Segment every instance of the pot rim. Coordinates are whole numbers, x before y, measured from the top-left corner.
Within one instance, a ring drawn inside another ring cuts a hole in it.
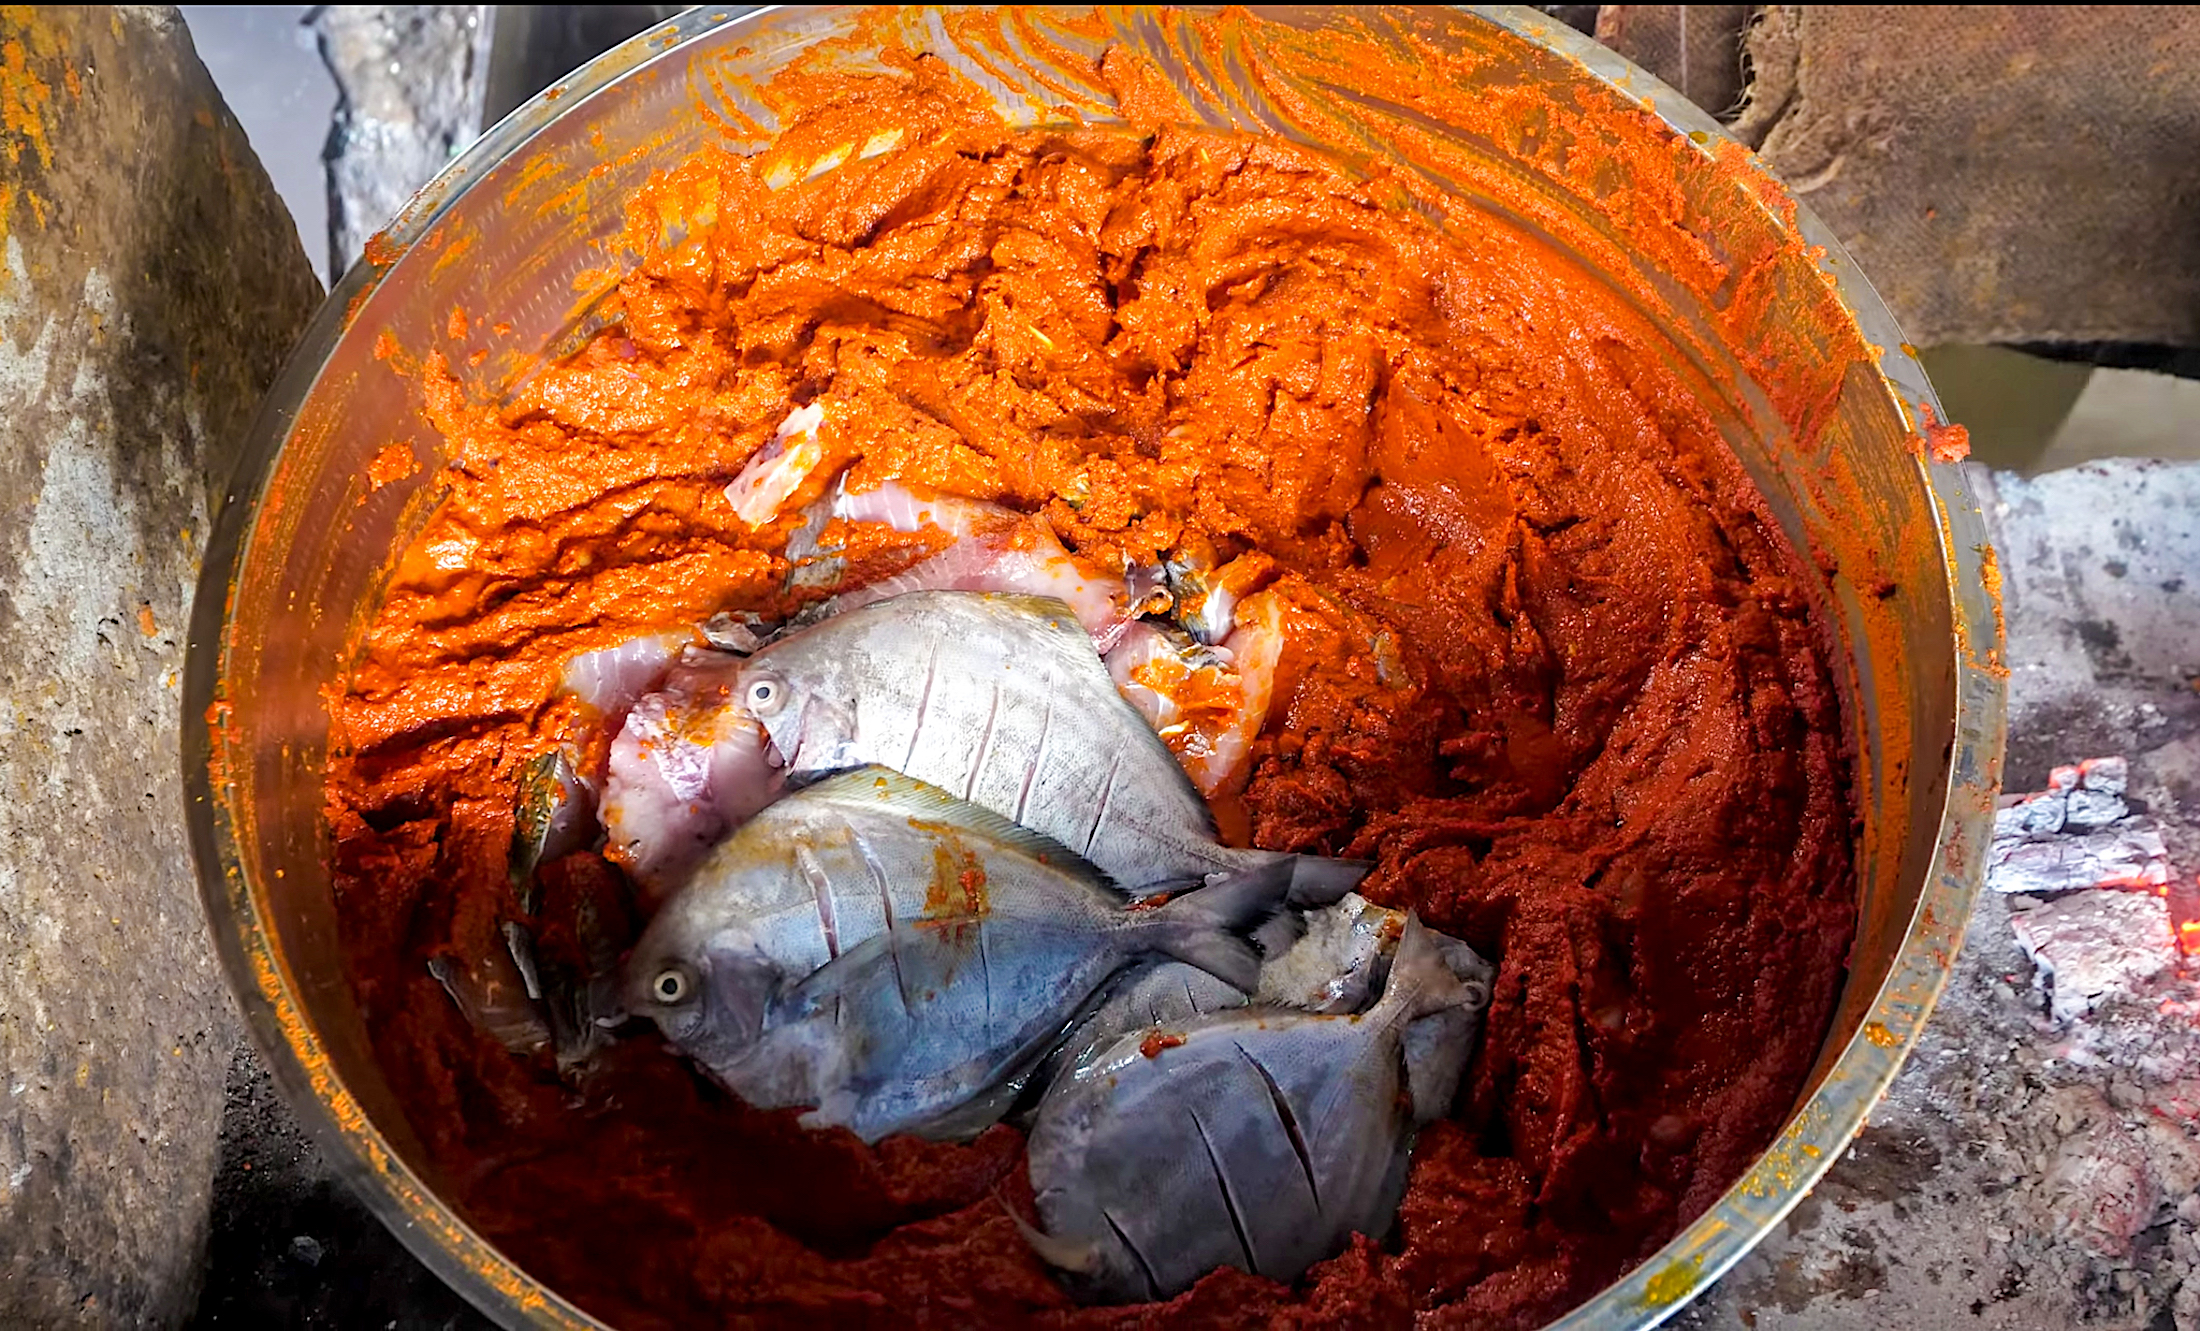
[[[1544,1331],[1645,1331],[1659,1325],[1732,1267],[1802,1200],[1851,1143],[1913,1049],[1952,972],[1981,879],[2001,777],[2007,702],[1998,578],[1984,516],[1962,465],[1915,460],[1931,495],[1951,613],[1956,680],[1952,744],[1946,762],[1947,789],[1925,884],[1892,965],[1864,1020],[1816,1087],[1747,1170],[1717,1201],[1652,1255]],[[1789,197],[1794,207],[1794,229],[1811,248],[1868,346],[1883,349],[1876,365],[1878,381],[1909,430],[1947,418],[1919,360],[1887,306],[1832,231],[1802,200]],[[1634,63],[1538,10],[1522,6],[1475,5],[1459,7],[1562,56],[1621,95],[1638,101],[1708,158],[1723,142],[1747,149],[1707,112]]]
[[[244,872],[229,784],[215,779],[230,594],[247,556],[258,504],[300,411],[356,310],[397,260],[465,193],[548,125],[620,81],[730,23],[749,22],[792,6],[762,6],[743,14],[697,7],[627,40],[542,92],[484,133],[415,196],[331,291],[269,389],[246,438],[210,533],[192,613],[183,685],[181,753],[189,837],[215,947],[267,1070],[337,1173],[419,1260],[493,1319],[538,1327],[603,1328],[597,1320],[527,1273],[452,1211],[403,1160],[346,1087],[297,997],[297,986]],[[1962,467],[1916,461],[1932,496],[1954,631],[1956,685],[1947,792],[1924,890],[1868,1017],[1777,1137],[1717,1202],[1646,1260],[1549,1326],[1555,1331],[1639,1331],[1659,1325],[1734,1264],[1810,1190],[1857,1133],[1911,1051],[1949,976],[1976,891],[1999,784],[2006,713],[2000,612],[1984,518]],[[1629,61],[1534,8],[1475,4],[1455,7],[1561,56],[1624,97],[1638,101],[1706,155],[1732,137],[1707,113]],[[1945,418],[1923,370],[1882,300],[1826,226],[1798,200],[1794,222],[1868,344],[1881,348],[1878,381],[1908,426]]]

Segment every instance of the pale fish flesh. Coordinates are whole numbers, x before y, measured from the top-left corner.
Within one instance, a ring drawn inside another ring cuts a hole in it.
[[[793,409],[777,429],[773,439],[755,454],[723,492],[738,517],[751,527],[761,527],[776,518],[788,501],[821,465],[825,453],[818,434],[824,422],[823,404],[815,402]]]
[[[628,964],[628,1008],[655,1020],[670,1041],[757,1107],[815,1106],[811,1124],[848,1126],[870,1140],[900,1130],[948,1136],[971,1134],[1005,1113],[1019,1073],[1033,1066],[1097,989],[1116,971],[1149,953],[1175,956],[1248,988],[1257,982],[1258,955],[1234,930],[1249,929],[1282,906],[1290,866],[1283,861],[1150,908],[1135,907],[1074,853],[997,815],[897,773],[868,767],[793,793],[741,828],[652,922]]]
[[[1220,845],[1208,807],[1164,743],[1116,690],[1087,635],[1061,602],[1031,597],[931,591],[914,592],[849,611],[774,642],[750,658],[740,675],[741,696],[796,779],[868,764],[884,765],[936,786],[1066,845],[1127,890],[1144,893],[1254,870],[1285,857],[1294,863],[1293,904],[1305,906],[1333,902],[1365,875],[1365,865]]]
[[[1155,588],[1142,578],[1135,591],[1125,574],[1104,569],[1066,550],[1045,518],[969,498],[932,493],[891,481],[861,492],[847,489],[845,479],[812,507],[809,521],[788,546],[796,583],[837,592],[805,618],[818,619],[913,591],[940,590],[1015,593],[1056,598],[1068,605],[1102,652],[1112,646],[1135,620]],[[933,534],[949,539],[946,547],[920,557],[900,571],[858,587],[839,589],[845,568],[839,554],[824,542],[825,523],[832,521],[873,524],[910,535]]]
[[[1251,597],[1246,607],[1251,613],[1220,647],[1201,644],[1180,630],[1148,621],[1137,621],[1105,656],[1109,673],[1119,690],[1171,749],[1196,788],[1208,798],[1242,789],[1250,774],[1251,747],[1266,722],[1283,645],[1279,606],[1270,592]]]
[[[606,855],[626,868],[645,895],[645,905],[655,905],[683,882],[714,844],[778,796],[786,775],[773,760],[763,727],[736,701],[735,688],[743,658],[707,649],[688,649],[655,690],[634,702],[611,746],[601,805]]]
[[[576,655],[563,666],[559,692],[577,698],[605,722],[615,725],[634,701],[656,686],[687,646],[697,643],[697,632],[690,627],[636,635],[608,647]]]
[[[1415,1127],[1413,1107],[1402,1083],[1402,1041],[1409,1022],[1482,999],[1452,976],[1428,932],[1409,918],[1380,1000],[1366,1015],[1317,1015],[1270,1008],[1246,1008],[1130,1034],[1049,1088],[1030,1138],[1027,1163],[1044,1232],[1031,1233],[1033,1244],[1089,1300],[1133,1302],[1171,1298],[1225,1264],[1287,1282],[1343,1248],[1355,1231],[1378,1239],[1390,1228],[1403,1190]]]
[[[538,866],[595,843],[603,773],[585,769],[578,746],[568,743],[531,761],[520,775],[510,873],[525,902],[532,897],[532,876]],[[694,629],[682,629],[638,634],[607,647],[574,656],[562,668],[558,693],[578,700],[586,707],[590,724],[616,732],[637,700],[657,686],[685,648],[697,641]]]

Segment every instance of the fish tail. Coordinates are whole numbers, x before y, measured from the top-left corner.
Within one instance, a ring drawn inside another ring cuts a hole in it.
[[[1167,902],[1136,927],[1137,945],[1190,963],[1249,993],[1257,987],[1261,954],[1241,934],[1255,928],[1284,907],[1294,868],[1289,857],[1278,857],[1220,877],[1206,885]]]
[[[1430,932],[1420,922],[1417,915],[1409,911],[1376,1012],[1401,1024],[1437,1012],[1463,1007],[1478,1009],[1488,1001],[1486,984],[1462,982],[1445,961]]]
[[[1288,896],[1290,906],[1303,910],[1331,905],[1358,886],[1373,866],[1368,862],[1308,855],[1291,855],[1286,857],[1293,867]]]

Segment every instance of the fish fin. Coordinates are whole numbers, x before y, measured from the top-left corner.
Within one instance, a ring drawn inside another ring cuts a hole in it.
[[[1137,931],[1140,944],[1196,966],[1249,994],[1257,987],[1262,955],[1238,933],[1256,928],[1284,907],[1293,867],[1290,857],[1279,857],[1218,878],[1155,909]]]
[[[1261,963],[1260,954],[1244,939],[1203,924],[1173,928],[1156,921],[1147,940],[1154,949],[1199,968],[1248,993],[1257,988]]]
[[[846,1088],[836,1088],[820,1098],[818,1105],[799,1116],[798,1125],[813,1131],[835,1127],[847,1127],[868,1143],[873,1143],[885,1134],[865,1131],[861,1119],[862,1100],[856,1093]]]
[[[1308,855],[1291,856],[1293,872],[1289,893],[1289,904],[1300,909],[1318,908],[1333,904],[1358,886],[1374,866],[1369,862]]]
[[[1097,1274],[1099,1267],[1099,1246],[1092,1242],[1079,1243],[1061,1239],[1043,1232],[1022,1217],[996,1186],[992,1196],[1015,1226],[1026,1243],[1045,1262],[1058,1269],[1085,1275]]]
[[[961,799],[940,788],[882,766],[872,765],[842,772],[808,787],[810,794],[885,809],[922,822],[942,825],[1013,849],[1048,866],[1103,886],[1115,886],[1106,874],[1057,841],[979,805]]]
[[[1022,592],[991,592],[981,593],[988,601],[1039,617],[1063,621],[1067,631],[1071,631],[1089,644],[1089,635],[1082,629],[1072,608],[1060,598]]]
[[[1447,963],[1432,933],[1421,924],[1416,913],[1409,912],[1392,961],[1384,991],[1374,1011],[1401,1024],[1430,1014],[1454,1008],[1480,1009],[1487,1001],[1487,985],[1463,983]]]

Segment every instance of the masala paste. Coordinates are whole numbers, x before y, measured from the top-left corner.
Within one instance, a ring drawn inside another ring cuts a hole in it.
[[[765,159],[702,151],[632,198],[623,241],[641,258],[609,303],[610,327],[493,410],[471,404],[440,357],[418,366],[428,417],[446,440],[445,499],[395,565],[353,674],[330,694],[336,726],[328,790],[339,912],[353,985],[390,1084],[462,1214],[531,1273],[608,1322],[650,1327],[756,1318],[852,1323],[1254,1326],[1277,1318],[1532,1327],[1587,1297],[1708,1206],[1774,1134],[1826,1034],[1854,922],[1852,779],[1829,649],[1794,558],[1654,331],[1577,266],[1519,235],[1377,205],[1367,184],[1285,142],[1161,127],[1011,129],[935,59],[904,56],[888,75],[817,74],[775,84],[786,129]],[[855,489],[892,479],[1039,513],[1081,555],[1112,566],[1207,542],[1223,557],[1258,550],[1291,613],[1275,708],[1222,822],[1259,847],[1372,860],[1364,893],[1469,943],[1500,966],[1484,1036],[1450,1118],[1422,1132],[1396,1233],[1317,1265],[1295,1289],[1226,1269],[1166,1306],[1078,1309],[1026,1246],[1004,1207],[1030,1208],[1019,1133],[1002,1125],[964,1146],[801,1130],[793,1113],[750,1112],[648,1035],[631,1033],[577,1069],[509,1053],[462,1018],[426,963],[490,954],[502,919],[528,923],[547,964],[581,965],[594,933],[635,927],[620,871],[588,852],[547,865],[525,901],[508,873],[521,772],[562,740],[603,751],[599,720],[554,689],[573,654],[730,610],[783,615],[789,518],[751,531],[720,492],[794,407],[816,402],[828,458],[797,506],[843,469]],[[769,168],[899,128],[897,145],[793,184]],[[1108,66],[1132,108],[1140,71]]]

